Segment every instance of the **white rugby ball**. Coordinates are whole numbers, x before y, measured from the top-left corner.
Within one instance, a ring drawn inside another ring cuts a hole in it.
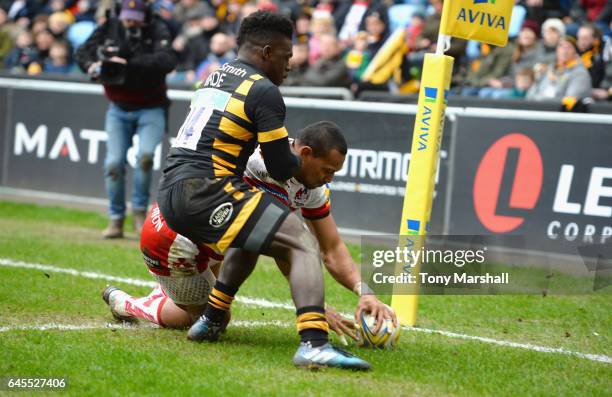
[[[359,346],[383,349],[390,349],[396,347],[399,341],[400,333],[401,328],[394,325],[392,319],[385,320],[379,330],[375,335],[372,331],[375,329],[376,318],[362,311],[359,321],[359,324],[357,324],[359,341]]]

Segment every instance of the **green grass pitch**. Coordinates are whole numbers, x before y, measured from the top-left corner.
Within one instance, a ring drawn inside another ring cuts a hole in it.
[[[263,396],[517,396],[603,396],[612,393],[612,364],[566,354],[541,352],[527,349],[410,330],[403,330],[399,348],[394,351],[375,351],[349,346],[349,350],[362,356],[373,364],[374,370],[368,373],[355,373],[333,369],[311,372],[294,368],[291,361],[298,340],[293,323],[294,312],[285,308],[266,308],[238,302],[233,306],[233,320],[237,321],[217,344],[197,344],[187,341],[185,331],[157,329],[142,325],[132,329],[112,329],[105,325],[113,320],[100,295],[107,281],[66,274],[0,265],[0,377],[70,377],[67,391],[35,394],[134,396],[138,395]],[[419,310],[419,327],[524,344],[528,344],[608,357],[612,355],[612,302],[609,293],[580,296],[422,296]],[[140,255],[136,238],[105,242],[98,236],[105,223],[104,217],[95,213],[6,202],[0,202],[0,260],[25,262],[151,281]],[[283,303],[290,303],[289,287],[273,263],[265,257],[240,292],[241,296]],[[352,312],[357,298],[338,285],[326,274],[327,302],[343,312]],[[56,324],[92,327],[80,330],[38,330],[27,327]],[[146,295],[151,288],[116,283],[132,295]],[[360,247],[351,246],[356,261]]]

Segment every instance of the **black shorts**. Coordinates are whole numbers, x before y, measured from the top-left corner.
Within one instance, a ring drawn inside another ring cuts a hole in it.
[[[170,228],[196,243],[205,244],[221,255],[230,247],[241,248],[258,254],[267,251],[274,235],[289,212],[289,208],[270,195],[250,186],[237,175],[214,179],[202,178],[193,178],[180,180],[169,186],[158,190],[158,204],[161,212]]]

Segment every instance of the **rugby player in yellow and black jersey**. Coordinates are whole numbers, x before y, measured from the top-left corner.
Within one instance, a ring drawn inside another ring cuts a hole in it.
[[[240,27],[238,38],[238,59],[221,67],[210,75],[194,95],[189,112],[168,155],[158,194],[159,207],[170,228],[198,244],[204,244],[226,257],[224,263],[210,296],[204,313],[189,330],[188,339],[215,341],[227,325],[231,304],[239,288],[255,267],[259,254],[269,255],[290,265],[289,281],[297,317],[296,322],[301,341],[293,359],[294,365],[306,367],[329,366],[354,369],[369,369],[370,365],[365,361],[328,343],[329,326],[325,318],[323,276],[316,242],[300,219],[272,196],[248,185],[242,178],[248,158],[259,143],[266,168],[273,178],[282,181],[293,177],[300,169],[299,158],[291,152],[285,125],[285,106],[278,87],[287,75],[291,56],[293,28],[290,20],[278,14],[259,11],[244,19]]]

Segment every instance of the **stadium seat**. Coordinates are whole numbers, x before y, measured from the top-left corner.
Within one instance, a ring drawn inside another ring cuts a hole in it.
[[[527,11],[524,6],[518,4],[513,7],[509,29],[509,38],[511,39],[517,37],[525,19]]]
[[[395,2],[400,4],[402,4],[400,3],[407,4],[424,7],[428,5],[428,0],[403,0],[403,2]]]
[[[390,31],[394,31],[398,28],[403,28],[410,24],[411,19],[412,15],[416,12],[424,12],[423,7],[419,5],[405,4],[397,4],[390,7],[388,11],[390,27]]]
[[[96,28],[95,22],[91,21],[81,21],[77,22],[70,26],[67,32],[67,38],[71,45],[74,51],[85,42],[93,32]]]

